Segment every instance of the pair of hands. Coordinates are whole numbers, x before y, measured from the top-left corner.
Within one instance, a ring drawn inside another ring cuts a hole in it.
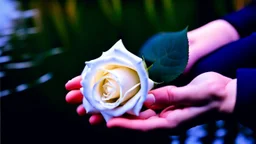
[[[113,118],[106,123],[109,128],[115,127],[119,127],[137,130],[145,131],[159,129],[166,129],[164,128],[172,129],[177,128],[192,121],[194,122],[198,122],[203,119],[214,119],[217,117],[209,117],[209,114],[213,114],[218,117],[223,114],[227,114],[232,113],[234,107],[235,101],[236,81],[213,72],[208,72],[198,76],[187,85],[180,87],[171,86],[167,86],[150,91],[148,96],[144,104],[147,110],[141,112],[138,117],[133,116],[129,117],[121,117]],[[66,84],[66,89],[71,90],[66,96],[66,102],[75,104],[82,103],[82,99],[83,97],[79,89],[81,88],[80,82],[81,80],[81,76],[77,76],[71,80]],[[94,125],[103,122],[103,117],[99,114],[94,114],[90,117],[89,122]],[[85,115],[86,111],[81,104],[77,109],[77,113],[80,115]],[[156,110],[162,110],[161,113],[157,113]]]
[[[236,79],[233,80],[214,72],[208,72],[198,76],[187,85],[182,87],[168,86],[160,88],[150,91],[148,96],[144,104],[147,110],[141,112],[138,117],[123,117],[113,118],[107,122],[107,127],[120,127],[145,131],[150,130],[166,128],[173,129],[193,121],[194,124],[208,118],[213,119],[223,114],[229,114],[233,112],[236,99]],[[197,60],[224,45],[238,39],[239,37],[235,29],[230,24],[223,20],[216,20],[205,25],[188,33],[189,45],[189,60],[184,73],[188,72]],[[68,103],[81,104],[83,96],[80,91],[81,85],[80,86],[81,76],[77,76],[71,80],[66,85],[66,89],[71,91],[66,96],[66,100]],[[88,121],[92,124],[99,124],[105,119],[99,114],[93,114]],[[86,115],[86,110],[80,104],[77,109],[77,113],[80,115]],[[161,113],[157,113],[156,110],[162,110]],[[211,117],[207,116],[210,114]],[[215,116],[211,114],[216,114]]]

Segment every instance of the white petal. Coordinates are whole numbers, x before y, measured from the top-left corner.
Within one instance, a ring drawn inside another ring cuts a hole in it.
[[[135,96],[125,103],[125,105],[119,107],[114,109],[106,110],[103,112],[109,115],[117,116],[121,116],[122,115],[130,110],[132,110],[137,102],[140,100],[140,97],[141,89]],[[135,114],[138,113],[136,114],[140,113],[136,111],[138,111],[137,109],[141,110],[139,108],[141,107],[137,106],[136,109]],[[142,108],[142,105],[141,106]]]
[[[93,78],[98,69],[99,69],[109,64],[112,64],[125,65],[123,66],[127,65],[126,62],[121,59],[118,59],[114,57],[107,57],[105,58],[100,59],[102,60],[98,60],[94,62],[94,68],[89,70],[86,75],[82,80],[81,85],[82,83],[82,87],[84,87],[83,92],[84,96],[85,96],[89,103],[97,109],[101,111],[101,110],[105,110],[106,108],[102,106],[102,104],[94,99],[92,91],[93,85],[91,83],[93,80]]]
[[[130,58],[129,59],[126,55],[128,55],[137,61],[137,62],[142,60],[142,59],[132,53],[127,50],[123,44],[122,40],[121,39],[115,43],[108,51],[102,53],[101,57],[99,59],[106,57],[114,57],[120,59],[121,59],[126,62],[128,67],[135,68],[131,65],[134,65],[130,62]],[[120,51],[125,54],[125,56],[120,56],[119,53]],[[93,61],[89,62],[91,63],[92,62],[93,64]]]
[[[146,99],[148,93],[149,87],[148,78],[149,80],[146,70],[145,71],[143,63],[141,60],[138,64],[137,62],[136,69],[138,74],[139,74],[141,86],[141,91],[139,100],[137,104],[137,105],[141,105],[141,106],[140,109],[141,108],[143,104]],[[140,107],[136,107],[138,108]]]
[[[152,83],[148,81],[148,75],[146,70],[143,64],[142,59],[133,54],[126,49],[123,45],[121,41],[118,41],[111,49],[103,54],[100,58],[87,62],[87,64],[89,68],[93,67],[93,68],[92,70],[91,68],[82,81],[82,86],[86,88],[83,91],[83,93],[90,104],[102,112],[103,112],[106,117],[105,119],[107,120],[112,116],[118,116],[122,115],[129,110],[133,112],[137,115],[141,109],[146,98],[148,92],[151,88],[152,87]],[[105,108],[98,102],[93,98],[91,90],[92,88],[90,84],[95,73],[97,69],[113,63],[114,64],[119,64],[130,67],[134,69],[135,69],[139,76],[141,87],[140,91],[123,106],[113,109],[109,110]]]
[[[135,85],[127,91],[126,92],[123,97],[122,103],[123,102],[125,102],[130,98],[135,95],[139,92],[139,89],[140,83],[139,83]]]
[[[142,107],[142,105],[141,104],[137,102],[133,108],[126,113],[132,114],[138,116]],[[154,86],[154,82],[150,79],[148,79],[148,91],[152,89]],[[138,94],[140,94],[139,92]]]
[[[124,45],[123,44],[122,40],[121,39],[115,43],[108,51],[104,52],[103,52],[101,57],[104,57],[113,55],[115,52],[115,50],[120,49],[126,49]]]
[[[143,104],[139,103],[141,101],[138,101],[133,108],[132,111],[136,116],[138,116],[143,106]]]
[[[102,97],[101,99],[104,101],[108,101],[112,99],[116,99],[116,98],[120,97],[120,88],[116,81],[115,81],[112,79],[107,79],[108,83],[105,83],[103,87],[109,85],[111,87],[111,91],[107,97]],[[107,90],[108,89],[104,90],[107,91]]]
[[[114,51],[116,55],[121,56],[119,57],[129,60],[137,61],[135,63],[131,62],[134,64],[138,62],[142,61],[142,59],[129,51],[124,47],[122,42],[118,41],[113,47],[114,48],[113,53]],[[122,55],[119,54],[122,53]],[[144,66],[143,67],[144,69]]]
[[[154,81],[152,81],[149,77],[148,82],[148,91],[150,91],[154,86]]]
[[[137,104],[139,100],[138,99],[136,103],[134,103],[134,107],[126,112],[129,114],[138,116],[141,109],[138,104]],[[138,94],[138,98],[140,96],[138,92],[137,96]],[[128,101],[128,103],[129,103],[129,102]]]
[[[84,78],[89,70],[88,66],[86,65],[81,74],[82,78]]]
[[[114,49],[126,49],[124,45],[123,44],[122,40],[120,38],[120,40],[116,42],[113,46]]]
[[[118,86],[121,87],[122,90],[124,95],[120,95],[121,97],[121,102],[125,101],[134,95],[139,91],[138,82],[139,84],[139,77],[136,71],[132,69],[125,67],[121,67],[108,71],[117,77],[118,80],[121,85]],[[136,86],[136,87],[133,86],[137,85]],[[133,90],[135,91],[132,91]]]
[[[113,116],[107,114],[103,112],[101,112],[102,115],[106,122],[108,122]]]
[[[94,100],[98,101],[101,105],[103,107],[107,109],[112,109],[118,106],[120,102],[119,101],[121,100],[119,100],[115,103],[106,103],[103,101],[101,99],[102,94],[100,92],[98,88],[99,88],[99,85],[104,79],[109,78],[116,79],[116,77],[112,76],[114,77],[105,76],[103,77],[96,83],[94,85],[92,89],[93,96]],[[122,90],[120,88],[120,95],[122,94]],[[116,81],[118,84],[119,85],[120,85],[119,81],[116,80]]]
[[[112,110],[106,110],[104,111],[105,113],[110,115],[110,114],[114,116],[118,116],[122,115],[126,112],[130,110],[134,109],[134,113],[137,115],[140,111],[146,98],[148,91],[149,88],[148,77],[146,70],[144,67],[144,66],[142,61],[143,60],[132,54],[128,54],[123,51],[116,51],[116,53],[120,56],[130,60],[132,64],[134,64],[136,71],[138,74],[140,79],[141,87],[140,91],[123,106],[117,108]],[[133,58],[136,57],[138,58]]]
[[[100,112],[91,105],[90,104],[86,99],[87,98],[83,98],[83,106],[86,110],[86,112],[90,114],[93,113],[97,113]]]

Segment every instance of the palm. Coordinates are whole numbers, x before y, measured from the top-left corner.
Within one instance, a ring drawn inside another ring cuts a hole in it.
[[[202,119],[201,115],[205,119],[205,114],[209,114],[209,112],[213,112],[218,113],[218,109],[225,94],[225,88],[227,84],[231,79],[225,77],[219,74],[210,72],[199,75],[187,85],[182,87],[168,86],[153,90],[149,93],[154,95],[154,101],[150,100],[150,94],[148,97],[144,105],[149,109],[143,111],[137,116],[126,116],[111,119],[107,124],[108,127],[120,127],[139,130],[145,131],[150,130],[161,129],[166,128],[170,129],[176,128],[184,124],[189,122],[194,119]],[[81,80],[81,76],[78,76],[66,84],[66,88],[71,91],[67,94],[66,98],[67,102],[72,103],[81,104],[83,96],[82,95],[79,89],[81,88],[80,82]],[[96,124],[101,122],[104,120],[100,114],[93,114],[89,120],[91,124]],[[82,105],[77,107],[77,113],[80,115],[84,115],[86,112]],[[155,110],[160,110],[162,109],[161,113],[156,113]],[[188,126],[194,126],[193,124]],[[214,99],[216,101],[211,101]]]
[[[212,114],[218,114],[215,116],[219,116],[219,109],[222,103],[225,98],[225,88],[227,84],[232,80],[217,73],[209,72],[200,75],[197,77],[187,85],[182,87],[169,86],[156,89],[150,92],[155,95],[155,101],[153,104],[149,104],[146,100],[145,104],[149,109],[141,113],[140,116],[135,119],[119,118],[114,118],[107,123],[108,127],[120,127],[139,130],[145,131],[159,129],[171,129],[178,128],[185,125],[186,123],[186,127],[191,127],[202,122],[201,120],[206,120],[209,118],[213,119]],[[165,108],[160,114],[153,113],[155,109],[160,109]],[[170,105],[167,108],[166,105]]]

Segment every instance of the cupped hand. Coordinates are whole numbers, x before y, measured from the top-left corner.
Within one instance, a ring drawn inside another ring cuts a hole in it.
[[[81,76],[77,76],[67,82],[65,86],[67,90],[71,91],[67,93],[66,98],[67,103],[74,104],[80,104],[77,108],[76,112],[77,110],[78,115],[82,116],[86,114],[86,111],[84,107],[83,106],[82,102],[83,96],[80,90],[81,86],[82,88],[80,81],[81,83],[82,78]],[[132,119],[145,119],[150,117],[156,115],[155,111],[151,110],[152,109],[148,109],[144,111],[143,111],[138,115],[140,116],[124,115],[124,117]],[[105,121],[104,120],[104,119],[100,113],[94,113],[96,114],[92,114],[89,120],[89,121],[92,125],[99,124]]]
[[[80,81],[81,83],[82,78],[81,76],[77,76],[67,82],[65,86],[68,91],[69,89],[69,91],[66,96],[66,99],[67,103],[74,104],[80,104],[77,108],[76,112],[77,110],[78,115],[82,116],[86,114],[86,111],[82,104],[83,96],[80,90],[81,86],[82,88]],[[134,116],[125,114],[124,117],[132,119],[145,119],[150,117],[156,115],[155,111],[151,110],[152,109],[148,109],[144,111],[143,111],[138,115],[140,116]],[[105,121],[104,120],[104,119],[100,113],[94,113],[96,114],[92,114],[89,120],[89,121],[92,125],[99,124]]]
[[[189,122],[193,120],[193,123],[191,123],[191,127],[196,123],[203,119],[216,119],[215,115],[210,114],[216,114],[219,116],[232,113],[235,104],[236,86],[236,81],[221,75],[217,73],[212,72],[208,72],[198,76],[187,85],[182,87],[168,86],[157,89],[151,91],[145,103],[145,106],[150,109],[143,113],[148,116],[138,119],[133,119],[122,117],[114,118],[110,120],[107,124],[108,127],[118,127],[131,129],[144,131],[160,129],[173,129],[178,128],[184,124]],[[159,114],[150,116],[144,113],[148,111],[156,110],[159,109],[165,109]]]

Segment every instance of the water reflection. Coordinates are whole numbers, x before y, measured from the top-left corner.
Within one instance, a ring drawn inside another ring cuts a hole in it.
[[[212,142],[210,143],[216,144],[224,144],[228,142],[225,142],[225,139],[230,139],[226,137],[228,136],[228,133],[233,133],[230,131],[225,127],[226,122],[222,120],[220,120],[215,122],[216,126],[216,129],[213,136],[212,133],[212,132],[207,130],[207,128],[208,124],[200,125],[194,127],[187,130],[186,135],[187,135],[185,141],[186,144],[199,144],[208,143],[210,142],[206,142],[202,141],[204,138],[209,137],[214,137]],[[253,137],[253,132],[249,129],[240,125],[239,126],[239,131],[237,135],[235,137],[234,142],[238,144],[253,144],[255,143],[255,139]],[[182,138],[179,136],[170,136],[171,144],[180,144]]]
[[[46,58],[60,54],[63,52],[61,48],[57,47],[58,48],[53,48],[40,53],[32,53],[26,50],[26,47],[23,47],[24,51],[18,55],[14,55],[16,50],[20,50],[19,43],[23,43],[29,36],[37,33],[37,27],[29,27],[25,24],[24,24],[26,20],[38,16],[38,10],[34,9],[22,11],[19,8],[20,4],[18,1],[8,0],[1,0],[0,3],[0,61],[1,67],[0,74],[0,78],[12,77],[12,75],[8,75],[8,71],[13,70],[20,70],[32,68],[40,65]],[[0,97],[4,96],[8,96],[8,95],[26,90],[36,85],[44,83],[48,81],[52,78],[53,74],[51,72],[47,72],[34,80],[26,83],[21,83],[14,87],[4,87],[0,92]],[[19,39],[15,39],[16,36]]]

